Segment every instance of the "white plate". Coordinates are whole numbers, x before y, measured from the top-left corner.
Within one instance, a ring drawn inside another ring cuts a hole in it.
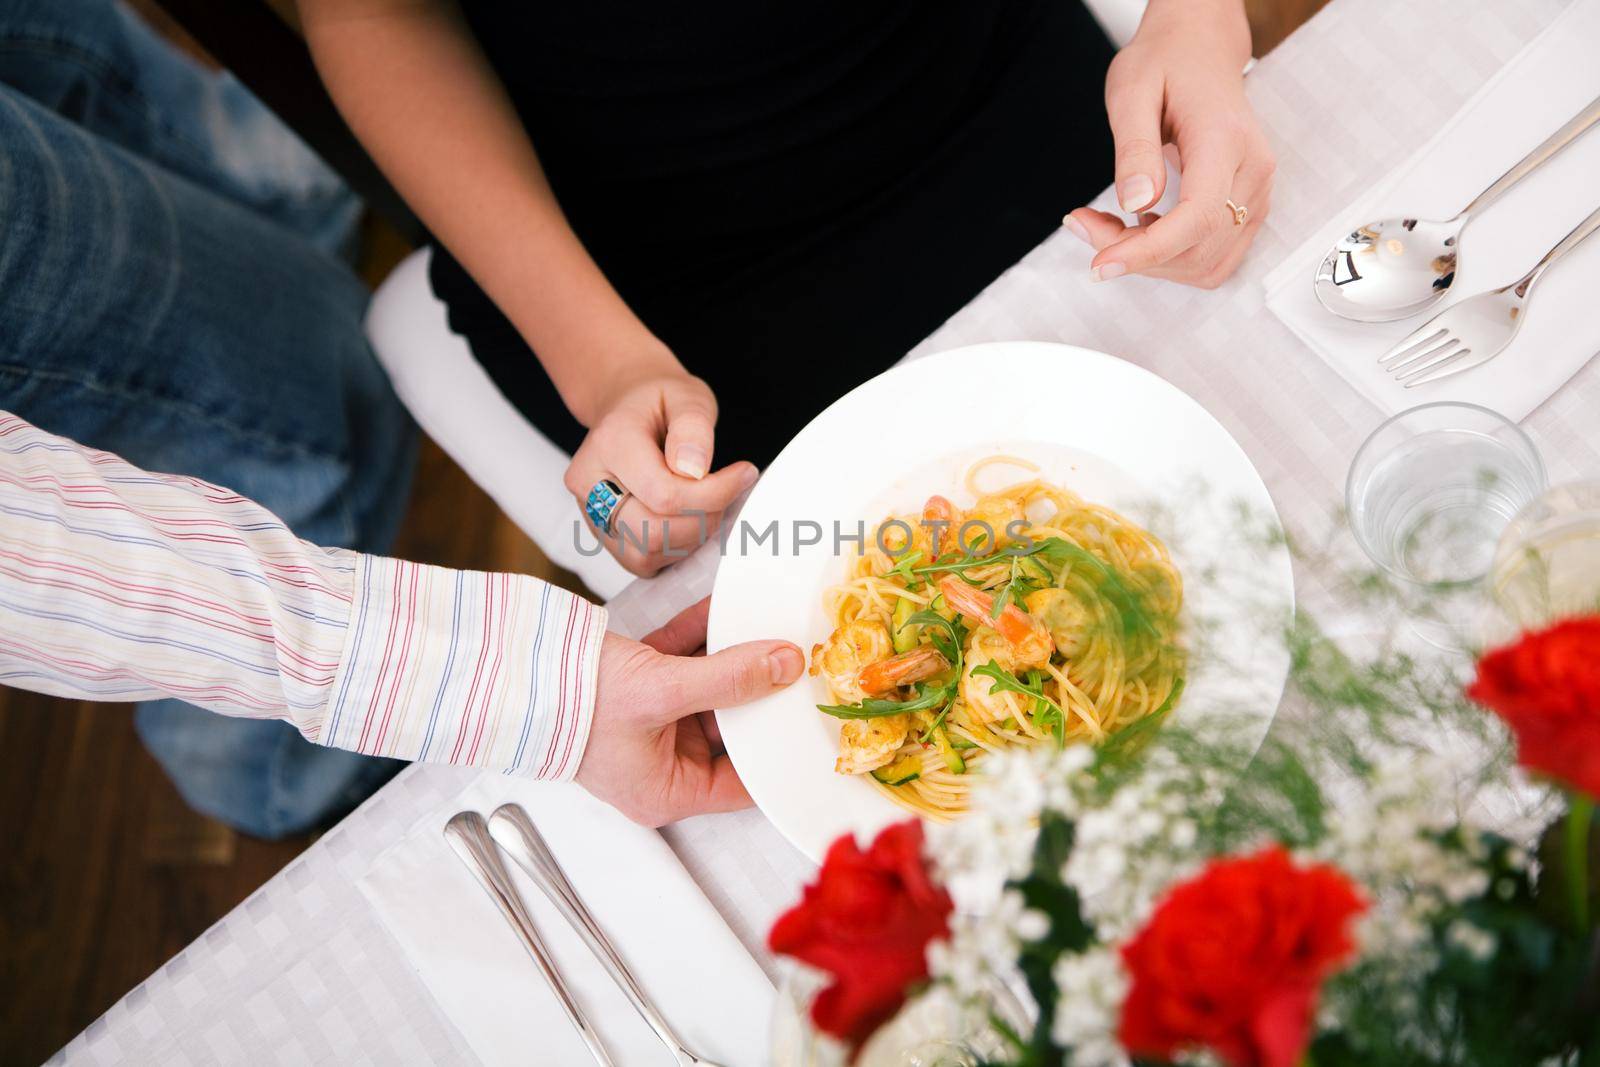
[[[894,513],[917,513],[929,493],[940,492],[962,507],[972,503],[961,480],[972,460],[999,453],[1021,456],[1041,465],[1041,475],[1128,514],[1166,538],[1185,580],[1186,612],[1199,639],[1177,715],[1188,721],[1227,710],[1231,727],[1248,731],[1247,744],[1259,745],[1280,699],[1288,665],[1288,648],[1278,637],[1294,605],[1291,566],[1277,531],[1278,517],[1264,485],[1240,447],[1199,404],[1163,380],[1129,363],[1084,348],[1012,341],[952,350],[899,366],[853,389],[809,423],[784,450],[756,486],[728,536],[710,607],[708,646],[712,652],[751,638],[785,637],[808,651],[832,629],[820,606],[823,589],[843,578],[853,541],[834,542],[835,522],[844,539]],[[726,748],[757,805],[797,847],[818,862],[831,840],[848,831],[868,836],[907,814],[863,779],[834,773],[839,723],[814,708],[829,699],[823,681],[806,676],[787,690],[748,706],[717,712]],[[1026,473],[990,469],[980,479],[985,489],[1016,481]]]

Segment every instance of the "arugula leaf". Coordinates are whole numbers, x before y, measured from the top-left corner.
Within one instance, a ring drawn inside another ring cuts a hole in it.
[[[918,683],[917,696],[907,701],[897,701],[884,698],[870,697],[855,705],[818,705],[818,710],[835,717],[845,719],[869,719],[907,712],[933,709],[946,703],[954,697],[956,689],[954,682],[932,687],[929,683]]]
[[[973,668],[971,673],[976,676],[983,676],[991,679],[994,683],[992,688],[1000,691],[1011,692],[1034,697],[1042,697],[1042,688],[1031,687],[992,661]]]
[[[898,576],[906,582],[908,589],[914,591],[920,587],[922,582],[913,571],[914,565],[922,559],[922,551],[918,549],[914,549],[905,552],[897,558],[893,567],[885,573],[884,578],[893,575]]]
[[[961,574],[970,569],[986,566],[1002,560],[1012,555],[1018,554],[1019,550],[1006,549],[991,555],[979,557],[963,556],[947,562],[936,561],[925,566],[913,568],[913,573],[920,575],[944,572]]]
[[[924,608],[912,614],[897,628],[897,632],[911,626],[930,626],[947,631],[951,639],[956,639],[956,631],[952,622],[932,609]]]
[[[1030,671],[1028,682],[1023,682],[991,661],[974,668],[971,673],[976,676],[982,676],[992,679],[992,688],[1000,691],[1013,692],[1033,698],[1032,718],[1036,725],[1049,727],[1059,747],[1064,746],[1065,711],[1059,704],[1043,694],[1043,675],[1037,670]]]
[[[1055,740],[1058,751],[1064,747],[1065,736],[1065,719],[1063,710],[1042,695],[1043,675],[1038,669],[1029,671],[1028,684],[1041,690],[1041,695],[1035,698],[1032,714],[1035,724],[1049,729]]]
[[[1144,630],[1153,635],[1160,634],[1141,601],[1141,595],[1130,587],[1124,578],[1087,550],[1054,536],[1039,542],[1028,555],[1041,556],[1058,565],[1071,565],[1087,571],[1092,575],[1096,594],[1102,596],[1115,608],[1125,627]]]
[[[964,575],[967,570],[985,567],[1007,559],[1012,561],[1012,584],[1018,579],[1017,568],[1025,561],[1038,565],[1041,558],[1059,566],[1074,565],[1091,573],[1098,594],[1105,596],[1130,628],[1146,630],[1154,636],[1159,632],[1141,604],[1139,594],[1131,588],[1123,578],[1090,552],[1059,537],[1050,537],[1034,543],[1025,548],[1013,545],[987,556],[965,558],[910,568],[910,574],[919,575],[947,572]]]
[[[994,596],[994,602],[990,612],[991,620],[998,619],[1014,598],[1014,582],[1007,582],[1001,589],[998,595]]]
[[[1038,560],[1036,556],[1022,556],[1017,558],[1014,568],[1025,572],[1025,579],[1042,588],[1053,583],[1054,578],[1046,566]]]
[[[948,706],[941,710],[924,732],[919,736],[919,743],[924,744],[928,744],[933,735],[935,730],[941,727],[951,709]]]
[[[1052,585],[1054,580],[1048,569],[1037,558],[1029,556],[1014,557],[1012,564],[1012,577],[1010,583],[1013,601],[1026,608],[1024,603],[1026,596],[1037,590]]]
[[[924,566],[912,568],[914,574],[924,574],[942,572],[963,573],[967,570],[987,566],[1006,560],[1012,561],[1014,578],[1017,562],[1041,555],[1055,562],[1074,561],[1080,557],[1091,561],[1105,571],[1105,566],[1092,554],[1058,537],[1051,537],[1024,547],[1019,544],[1011,545],[985,556],[965,556],[946,562],[942,558]],[[1049,581],[1048,571],[1044,571],[1044,580]]]
[[[931,628],[928,637],[933,645],[955,669],[958,678],[962,668],[962,650],[967,630],[960,621],[947,619],[931,609],[922,609],[907,618],[900,628],[916,625]]]

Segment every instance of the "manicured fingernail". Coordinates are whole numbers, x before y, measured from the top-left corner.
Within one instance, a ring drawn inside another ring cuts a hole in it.
[[[804,669],[804,661],[798,650],[792,647],[782,647],[769,654],[769,668],[773,685],[785,686],[796,680]]]
[[[1110,280],[1122,276],[1127,272],[1124,264],[1116,262],[1109,262],[1093,269],[1092,274],[1093,281],[1100,282]]]
[[[703,448],[695,445],[683,445],[677,449],[673,461],[675,470],[681,475],[698,480],[706,475],[709,461],[709,457]]]
[[[1090,243],[1090,237],[1085,227],[1071,215],[1066,215],[1062,221],[1063,227],[1074,236],[1085,243]]]
[[[1125,212],[1134,213],[1148,206],[1154,195],[1154,186],[1152,180],[1144,175],[1134,175],[1119,182],[1117,187],[1120,205]]]

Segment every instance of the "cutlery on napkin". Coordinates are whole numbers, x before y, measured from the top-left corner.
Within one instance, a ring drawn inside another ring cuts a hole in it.
[[[1356,323],[1333,316],[1316,301],[1311,280],[1334,239],[1365,220],[1403,214],[1409,217],[1447,217],[1600,94],[1600,64],[1593,62],[1593,43],[1600,40],[1600,0],[1577,0],[1479,91],[1424,147],[1327,222],[1266,278],[1267,307],[1358,390],[1389,414],[1438,399],[1478,403],[1520,422],[1600,351],[1600,317],[1593,313],[1593,293],[1600,284],[1600,241],[1574,250],[1546,280],[1515,342],[1490,363],[1409,391],[1380,366],[1377,358],[1433,315],[1469,296],[1511,283],[1600,203],[1600,131],[1590,131],[1473,221],[1471,256],[1465,256],[1447,302],[1410,318],[1383,324]]]
[[[772,985],[657,832],[639,827],[571,783],[540,783],[490,774],[420,819],[372,864],[358,884],[444,1012],[484,1064],[587,1063],[591,1056],[535,967],[494,906],[459,863],[440,833],[447,819],[462,807],[487,812],[506,802],[517,802],[533,816],[564,869],[648,994],[687,1044],[722,1063],[759,1063],[767,1059],[769,1018],[775,994]],[[672,1065],[673,1058],[571,928],[518,869],[511,873],[566,983],[618,1063]]]

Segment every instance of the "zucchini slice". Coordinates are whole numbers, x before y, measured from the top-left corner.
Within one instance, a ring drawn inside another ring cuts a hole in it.
[[[907,653],[916,647],[921,627],[908,627],[904,624],[917,611],[917,604],[902,596],[897,602],[892,614],[891,636],[893,647],[896,653]]]
[[[920,777],[922,762],[920,755],[913,753],[901,757],[884,766],[871,771],[872,776],[878,781],[884,784],[894,786],[902,785],[915,780]]]
[[[965,760],[952,743],[951,738],[942,724],[932,728],[933,739],[945,762],[947,770],[953,774],[964,774],[966,770]]]

